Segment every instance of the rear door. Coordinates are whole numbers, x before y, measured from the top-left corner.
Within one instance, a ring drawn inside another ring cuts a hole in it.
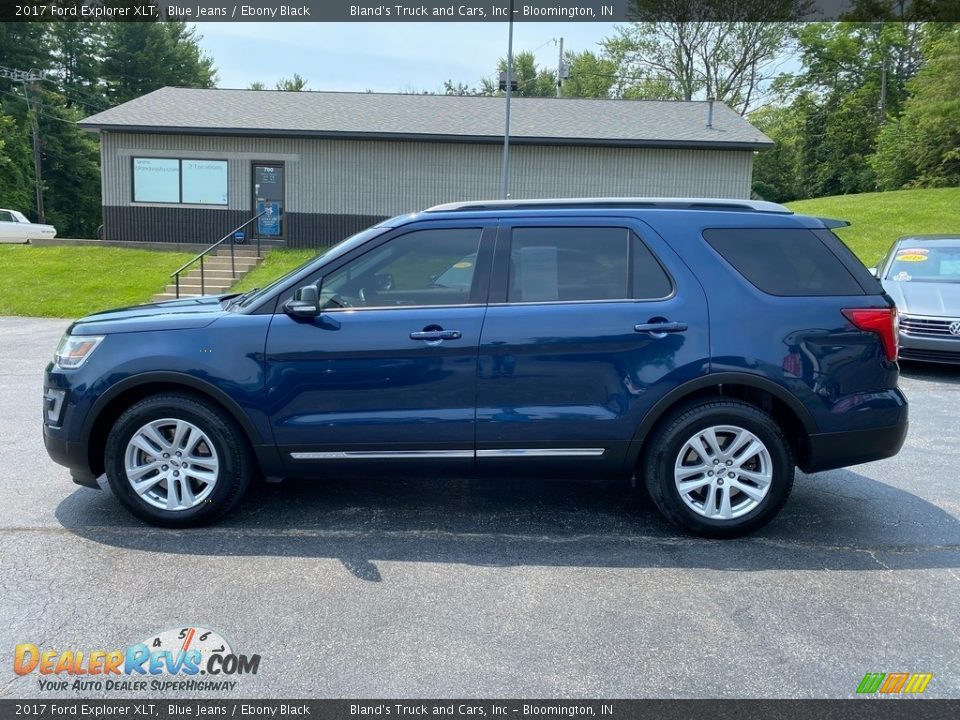
[[[673,386],[707,372],[709,343],[706,299],[700,284],[670,247],[647,226],[633,219],[568,218],[502,221],[495,254],[490,301],[480,342],[477,415],[477,468],[484,473],[541,472],[550,476],[617,473],[620,469],[630,442],[645,413]]]
[[[472,221],[457,224],[434,222],[400,228],[371,247],[321,271],[322,277],[316,277],[324,310],[318,318],[290,317],[279,306],[270,328],[266,351],[268,404],[275,440],[292,474],[323,475],[359,472],[396,475],[426,471],[465,473],[473,471],[477,360],[496,224]]]

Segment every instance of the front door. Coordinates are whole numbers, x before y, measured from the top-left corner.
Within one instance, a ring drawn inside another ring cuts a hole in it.
[[[291,473],[304,476],[347,472],[405,474],[424,470],[417,460],[446,473],[470,472],[473,468],[477,361],[495,229],[480,222],[452,225],[433,222],[426,226],[405,226],[373,248],[324,270],[317,281],[324,310],[316,319],[293,318],[278,308],[269,332],[266,351],[268,404],[275,440]]]
[[[260,238],[279,239],[286,237],[284,214],[286,210],[284,193],[285,177],[285,168],[283,163],[263,163],[257,162],[252,165],[252,176],[253,206],[254,214],[260,216],[253,230]]]
[[[709,339],[706,297],[697,280],[664,241],[645,225],[627,218],[621,222],[567,219],[518,221],[502,228],[497,242],[489,304],[481,340],[478,387],[477,470],[494,474],[529,473],[532,467],[548,476],[594,474],[598,479],[619,473],[630,443],[643,417],[662,396],[684,379],[707,372]]]

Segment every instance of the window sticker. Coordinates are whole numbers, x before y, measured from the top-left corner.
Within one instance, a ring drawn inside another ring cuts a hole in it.
[[[926,254],[922,254],[918,252],[908,252],[899,254],[896,257],[896,261],[901,262],[923,262],[929,259]]]
[[[466,261],[462,261],[455,264],[451,267],[459,269],[465,269],[471,267],[473,263]]]
[[[894,278],[895,281],[910,281],[913,277],[905,271],[900,271]]]

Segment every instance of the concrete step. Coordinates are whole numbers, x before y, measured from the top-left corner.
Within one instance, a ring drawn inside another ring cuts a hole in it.
[[[218,291],[228,289],[235,283],[231,280],[225,281],[208,281],[202,285],[199,281],[193,282],[186,282],[181,281],[180,285],[181,293],[185,290],[192,290],[199,291],[203,286],[208,292],[213,289]],[[171,283],[166,286],[168,290],[176,288],[176,283]]]
[[[180,276],[179,289],[180,297],[195,297],[203,295],[224,294],[250,270],[258,265],[263,258],[256,256],[255,248],[250,249],[246,248],[241,252],[238,247],[232,263],[229,248],[218,250],[216,255],[211,254],[204,258],[204,266],[202,275],[199,264],[193,265],[188,272]],[[177,286],[175,282],[167,285],[163,292],[154,296],[153,301],[176,299]],[[201,278],[203,278],[203,283],[201,291]]]
[[[216,258],[204,262],[204,269],[212,268],[216,269],[231,268],[231,262],[229,258]],[[234,264],[238,269],[242,267],[248,269],[257,265],[259,261],[255,259],[240,258],[236,258]],[[188,269],[189,272],[199,272],[199,263]]]
[[[207,279],[214,278],[233,278],[233,274],[230,268],[228,267],[224,269],[218,268],[205,268],[204,275]],[[201,275],[199,271],[195,271],[188,274],[181,275],[181,282],[186,279],[191,278],[199,279]],[[238,278],[247,272],[237,267],[236,277]]]
[[[238,257],[244,256],[245,257],[258,257],[256,248],[242,247],[235,247],[235,256]],[[229,247],[225,249],[221,248],[216,251],[216,256],[230,256],[230,250]]]

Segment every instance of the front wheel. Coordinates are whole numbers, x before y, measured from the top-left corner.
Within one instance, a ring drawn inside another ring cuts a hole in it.
[[[109,433],[105,453],[106,472],[113,493],[128,510],[148,523],[168,527],[187,527],[208,524],[226,513],[240,498],[250,483],[253,467],[245,438],[232,419],[219,408],[193,395],[168,394],[150,397],[135,404],[121,415]]]
[[[672,522],[698,535],[719,538],[737,537],[754,531],[770,522],[784,505],[792,488],[795,469],[789,444],[775,421],[762,410],[743,402],[727,400],[708,400],[689,405],[674,413],[664,421],[650,439],[643,469],[647,488],[658,509]]]

